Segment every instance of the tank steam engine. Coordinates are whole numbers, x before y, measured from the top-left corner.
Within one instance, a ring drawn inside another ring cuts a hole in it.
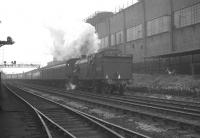
[[[132,76],[132,56],[122,55],[119,50],[110,48],[111,49],[106,49],[102,50],[97,53],[87,56],[83,56],[80,58],[76,58],[70,59],[62,63],[52,66],[48,66],[31,71],[25,73],[12,75],[12,77],[8,75],[7,79],[11,78],[28,82],[57,87],[66,87],[67,89],[71,89],[75,88],[85,90],[90,90],[94,91],[98,93],[116,93],[123,94],[127,84]]]

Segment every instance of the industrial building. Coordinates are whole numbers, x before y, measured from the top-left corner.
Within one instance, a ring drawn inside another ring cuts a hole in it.
[[[115,47],[119,49],[126,54],[131,54],[133,57],[133,72],[140,73],[157,73],[157,72],[161,73],[166,71],[166,69],[173,70],[177,73],[184,74],[200,74],[200,0],[141,0],[136,3],[116,13],[106,12],[98,13],[91,17],[86,20],[89,23],[96,27],[96,31],[101,41],[101,48],[111,47]]]

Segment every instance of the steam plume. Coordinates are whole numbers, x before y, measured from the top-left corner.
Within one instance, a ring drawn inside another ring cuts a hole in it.
[[[95,53],[99,48],[99,44],[100,42],[96,33],[95,32],[95,28],[89,24],[85,23],[80,23],[75,26],[76,27],[66,28],[58,28],[48,27],[48,29],[50,32],[51,36],[53,39],[53,47],[52,51],[53,57],[57,59],[58,60],[66,60],[70,58],[80,57],[82,55],[88,55],[92,53]]]

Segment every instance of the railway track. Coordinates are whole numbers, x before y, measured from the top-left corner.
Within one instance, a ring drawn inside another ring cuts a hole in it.
[[[31,131],[31,135],[30,135],[27,137],[34,138],[41,138],[45,137],[50,138],[64,138],[68,137],[70,138],[74,138],[76,137],[72,135],[67,131],[58,125],[54,122],[48,117],[33,106],[18,93],[16,93],[16,89],[11,89],[10,87],[6,86],[8,90],[20,100],[20,102],[22,102],[27,105],[29,109],[33,111],[32,114],[28,114],[30,115],[26,117],[30,119],[33,115],[34,116],[38,119],[37,122],[38,124],[39,122],[42,127],[39,129],[41,129],[43,133],[41,134],[40,130],[36,129],[33,122],[28,123],[30,124],[32,129]],[[32,131],[33,129],[33,133]]]
[[[195,111],[195,109],[200,110],[200,102],[194,102],[182,100],[178,101],[180,100],[164,99],[151,97],[135,96],[129,94],[127,95],[122,96],[106,95],[107,96],[117,98],[121,100],[123,97],[123,100],[130,101],[136,101],[149,103],[153,104],[154,103],[158,105],[159,107],[160,103],[162,106],[163,104],[167,106],[169,105],[170,106],[190,109],[194,109]],[[56,90],[58,92],[62,92],[67,90],[64,89],[58,89],[51,87],[50,87],[50,90]],[[47,89],[48,90],[49,88],[45,87],[42,86],[38,87],[38,85],[35,85],[35,89],[37,87],[43,89]],[[84,92],[86,91],[82,92],[85,94],[85,93],[96,96],[97,95],[99,94],[93,94],[90,92]],[[102,96],[102,94],[98,95],[101,96]],[[26,85],[29,86],[31,85]],[[34,89],[34,84],[33,87]],[[66,91],[69,92],[71,91]],[[82,91],[77,91],[80,92]],[[74,92],[73,90],[72,92]]]
[[[1,120],[1,125],[0,123],[1,129],[1,130],[4,130],[4,132],[2,131],[0,137],[10,137],[39,138],[45,137],[48,138],[52,138],[51,134],[49,132],[48,128],[47,128],[45,123],[41,117],[38,113],[34,108],[30,106],[22,99],[15,93],[6,88],[3,84],[3,89],[6,93],[7,95],[7,97],[4,109],[3,113],[1,113],[1,119],[4,119],[3,121]]]
[[[107,100],[113,100],[114,103],[126,104],[135,108],[141,108],[149,110],[147,109],[152,109],[152,111],[161,112],[159,113],[165,112],[170,113],[184,117],[196,119],[199,119],[200,117],[200,105],[199,105],[196,103],[192,104],[194,105],[188,104],[184,103],[184,104],[180,102],[179,104],[177,101],[173,103],[173,100],[171,104],[168,100],[166,102],[165,100],[161,101],[160,99],[154,99],[152,100],[145,97],[144,98],[140,97],[133,97],[125,96],[121,97],[115,96],[107,96],[97,95],[100,97],[97,98],[103,98]],[[91,98],[95,98],[98,96],[93,94],[87,94],[87,98],[88,96]],[[76,95],[81,95],[82,97],[86,97],[85,94],[86,93],[79,93]]]
[[[65,106],[65,108],[59,104],[56,104],[55,102],[47,100],[47,98],[45,102],[44,98],[36,96],[26,92],[22,92],[22,90],[18,89],[17,89],[12,86],[12,90],[13,89],[21,96],[32,104],[39,111],[45,116],[49,118],[52,122],[56,122],[59,126],[66,130],[72,135],[76,137],[93,137],[97,138],[102,137],[125,137],[133,137],[144,138],[148,138],[148,136],[143,135],[139,133],[134,132],[112,124],[89,115],[82,113],[79,111],[70,108]],[[115,132],[116,131],[120,132],[123,136]],[[108,127],[112,128],[113,130],[109,129]]]
[[[64,96],[71,94],[71,96],[76,96],[75,98],[79,97],[80,98],[84,98],[82,97],[99,100],[103,100],[107,102],[111,102],[114,104],[118,104],[123,105],[134,108],[135,109],[140,109],[147,110],[158,113],[163,114],[169,114],[169,113],[175,116],[181,117],[186,119],[185,122],[180,120],[177,120],[173,119],[173,116],[171,117],[172,121],[176,121],[180,122],[180,121],[185,124],[194,125],[192,126],[200,127],[200,119],[199,121],[200,115],[200,105],[197,103],[188,102],[188,105],[186,102],[184,103],[176,101],[170,100],[164,100],[153,98],[148,99],[147,97],[135,97],[121,96],[123,97],[116,96],[100,95],[82,92],[81,91],[77,93],[67,91],[69,92],[63,94],[66,95]],[[55,92],[54,90],[56,90],[56,92],[62,93],[63,93],[63,90],[55,89],[49,89],[45,88],[45,89],[40,88],[37,90],[43,90],[51,92]],[[162,118],[165,119],[171,119],[169,118]]]
[[[51,92],[55,94],[55,90],[57,94],[64,97],[69,96],[69,98],[74,98],[72,99],[83,101],[85,102],[86,101],[91,104],[95,104],[100,107],[100,106],[107,107],[110,109],[115,110],[115,109],[119,111],[120,109],[122,112],[129,113],[136,113],[141,115],[142,116],[150,117],[150,115],[153,119],[154,120],[155,118],[160,119],[161,123],[163,121],[168,123],[166,124],[173,123],[171,124],[176,124],[181,128],[185,129],[185,127],[194,129],[198,132],[200,127],[199,122],[198,113],[194,113],[198,115],[193,116],[195,117],[194,118],[190,116],[189,111],[188,112],[187,117],[189,117],[189,119],[187,118],[180,118],[179,115],[177,117],[177,112],[180,113],[184,111],[178,111],[176,109],[174,114],[169,116],[167,115],[165,115],[170,113],[169,111],[173,112],[173,110],[167,108],[171,105],[165,105],[167,106],[161,105],[167,110],[163,109],[166,113],[163,115],[162,111],[161,113],[155,112],[157,113],[149,113],[149,111],[136,110],[132,108],[136,108],[127,106],[128,105],[133,103],[129,103],[131,99],[131,97],[126,99],[122,99],[127,97],[122,97],[110,96],[106,95],[106,96],[99,95],[87,93],[80,93],[82,92],[75,93],[74,90],[71,94],[68,90],[67,94],[65,90],[64,94],[63,93],[64,90],[54,89],[46,89],[48,88],[43,89],[39,88],[34,88],[47,93],[45,92],[49,93]],[[159,103],[157,107],[155,103],[154,103],[156,107],[153,107],[159,110],[160,110],[161,103],[160,105]],[[148,107],[150,108],[154,105],[149,105],[145,107]],[[181,109],[180,107],[176,107],[174,108],[179,108]],[[110,102],[113,100],[114,100],[114,102]],[[144,108],[140,106],[138,106],[141,108]],[[151,101],[150,104],[152,104]],[[135,104],[138,105],[138,104],[139,103]],[[184,109],[182,109],[182,110],[186,110]],[[175,114],[176,116],[176,117],[174,116]]]
[[[160,104],[164,104],[168,105],[175,106],[182,108],[193,109],[200,110],[200,102],[195,102],[184,100],[178,100],[166,99],[160,98],[150,97],[134,96],[130,95],[126,95],[122,97],[132,101],[134,100],[137,101],[137,100],[145,102],[155,103]]]

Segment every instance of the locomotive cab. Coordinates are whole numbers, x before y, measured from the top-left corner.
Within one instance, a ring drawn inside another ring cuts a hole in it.
[[[132,56],[122,55],[120,51],[116,49],[104,49],[95,54],[91,55],[90,55],[86,58],[81,59],[76,63],[79,68],[79,75],[78,75],[80,83],[83,87],[90,88],[91,88],[98,92],[108,93],[112,93],[114,92],[122,94],[125,88],[127,82],[131,79],[132,73],[131,69],[132,61]]]
[[[114,49],[108,49],[99,53],[98,57],[100,58],[100,63],[102,67],[101,76],[103,78],[104,82],[104,91],[108,91],[110,93],[116,92],[117,93],[123,94],[124,91],[127,83],[131,78],[132,74],[131,68],[132,64],[132,58],[131,56],[123,55],[120,50]]]

